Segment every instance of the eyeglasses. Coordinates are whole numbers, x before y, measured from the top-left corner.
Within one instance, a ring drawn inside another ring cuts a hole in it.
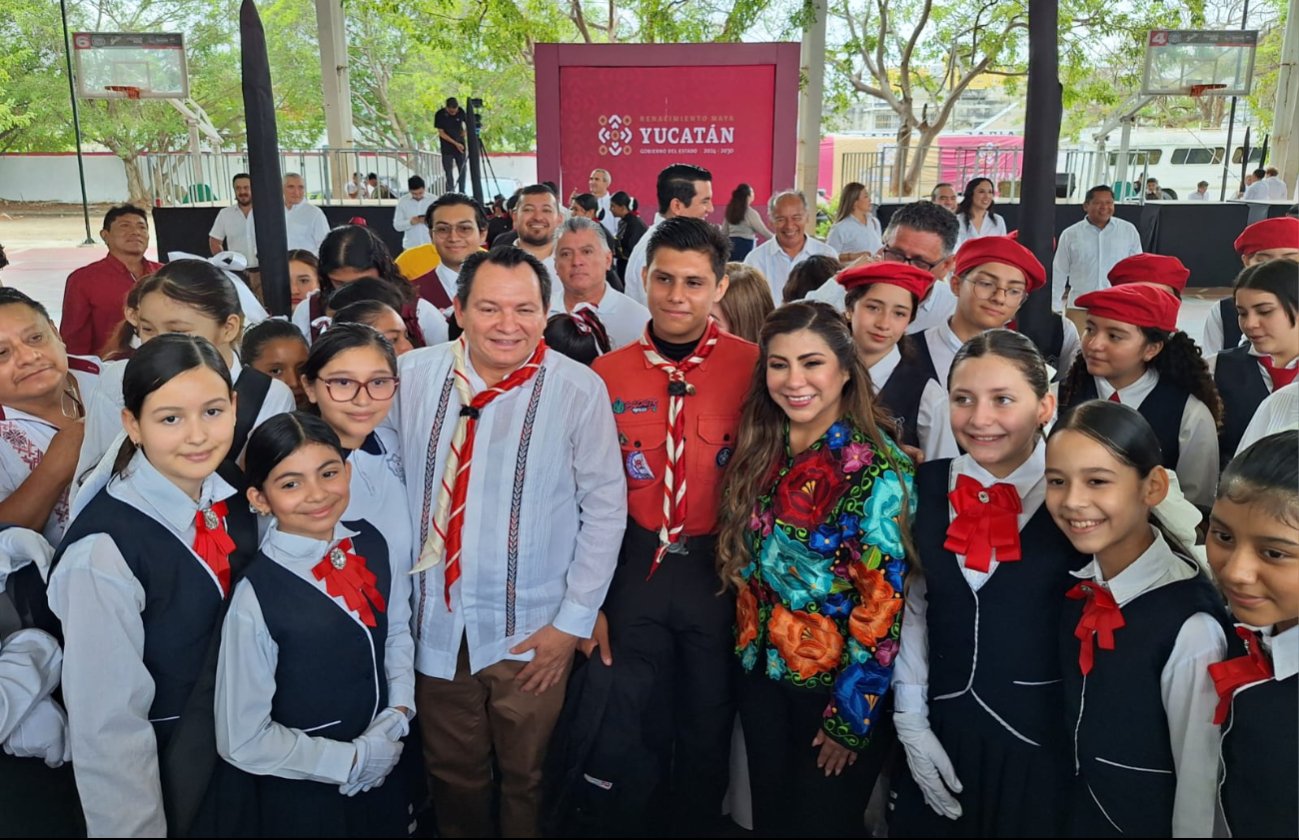
[[[932,272],[933,268],[940,264],[943,260],[932,262],[917,256],[909,256],[902,252],[886,246],[879,251],[879,255],[884,261],[905,263],[924,270]]]
[[[1015,287],[1003,287],[981,278],[973,278],[967,280],[974,288],[976,297],[987,300],[995,298],[997,292],[1002,292],[1007,303],[1017,303],[1023,300],[1026,293],[1026,289]]]
[[[444,224],[434,224],[433,229],[434,235],[440,238],[446,238],[451,236],[453,232],[464,238],[468,238],[477,235],[478,229],[476,224],[469,222],[465,222],[456,225]]]
[[[378,401],[387,401],[393,399],[399,384],[399,377],[377,377],[365,382],[348,378],[335,378],[323,380],[331,399],[340,402],[348,402],[354,400],[363,388],[371,399]]]

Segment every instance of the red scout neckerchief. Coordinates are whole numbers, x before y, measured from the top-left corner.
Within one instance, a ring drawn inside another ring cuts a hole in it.
[[[315,578],[324,582],[329,595],[342,598],[349,609],[358,614],[362,622],[369,627],[376,627],[375,610],[386,612],[386,602],[376,586],[376,576],[366,565],[365,558],[354,553],[352,540],[346,537],[336,546],[330,549],[322,560],[313,567],[312,572]]]
[[[954,553],[965,555],[965,567],[982,572],[988,572],[995,548],[997,562],[1012,562],[1021,560],[1020,537],[1017,518],[1022,511],[1022,504],[1017,490],[1012,484],[998,483],[986,488],[975,478],[965,475],[958,475],[955,489],[947,495],[956,514],[948,526],[944,548]]]
[[[228,594],[231,580],[231,569],[228,556],[237,548],[226,530],[225,522],[228,510],[225,501],[217,501],[209,507],[198,510],[195,515],[195,535],[192,549],[212,571],[217,579],[223,595]]]
[[[654,347],[648,327],[638,341],[646,362],[668,375],[668,404],[666,450],[667,458],[663,478],[664,492],[663,521],[659,531],[659,543],[649,574],[651,578],[672,545],[679,541],[686,521],[686,501],[687,485],[684,468],[685,420],[684,415],[685,395],[694,393],[694,387],[686,382],[685,375],[701,365],[713,350],[721,333],[716,321],[710,317],[704,332],[691,355],[679,362],[675,363],[661,356]]]
[[[1068,598],[1076,600],[1086,599],[1082,615],[1073,634],[1080,640],[1079,665],[1082,675],[1087,676],[1093,668],[1096,645],[1105,650],[1115,650],[1114,631],[1126,625],[1119,606],[1111,593],[1095,581],[1081,581],[1066,593]]]
[[[447,564],[444,577],[444,596],[447,608],[451,609],[451,588],[461,575],[462,530],[477,423],[482,410],[497,397],[526,383],[539,371],[547,347],[544,341],[540,341],[528,361],[496,385],[471,396],[469,379],[465,360],[466,343],[463,336],[453,344],[455,388],[462,403],[459,418],[448,453],[433,523],[413,572],[425,571],[435,565],[445,556]]]
[[[1234,693],[1243,686],[1273,678],[1273,668],[1256,633],[1248,628],[1237,626],[1235,632],[1245,646],[1247,654],[1207,666],[1219,699],[1213,721],[1215,725],[1221,725],[1227,719]]]
[[[1258,357],[1259,363],[1263,366],[1273,385],[1273,391],[1292,383],[1299,374],[1299,367],[1287,368],[1277,368],[1271,356],[1265,354]]]

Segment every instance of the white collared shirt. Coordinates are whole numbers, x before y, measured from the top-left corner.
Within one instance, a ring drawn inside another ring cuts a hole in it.
[[[781,305],[784,286],[792,268],[812,256],[827,256],[838,260],[838,251],[815,237],[805,236],[804,245],[797,254],[791,257],[784,250],[775,238],[770,239],[755,248],[745,257],[744,264],[760,271],[767,280],[772,293],[773,299],[777,306]]]
[[[1268,201],[1271,197],[1271,190],[1265,179],[1254,182],[1254,183],[1247,186],[1243,194],[1242,199],[1246,201]]]
[[[55,426],[33,415],[5,406],[0,424],[0,499],[4,499],[19,489],[38,467],[58,430]],[[72,516],[71,499],[75,494],[77,471],[66,494],[54,507],[41,531],[43,537],[53,546],[57,547]],[[86,432],[88,432],[90,407],[97,401],[99,392],[104,383],[102,377],[104,364],[92,357],[76,357],[100,365],[100,373],[79,370],[69,366],[68,371],[76,381],[86,413]],[[117,427],[122,427],[118,418]]]
[[[659,225],[664,219],[656,215],[654,223],[650,225],[634,247],[628,258],[624,276],[625,280],[625,294],[633,300],[643,305],[647,305],[647,292],[642,274],[647,265],[647,252],[649,241]]]
[[[420,297],[416,302],[416,317],[426,346],[432,346],[447,341],[449,332],[446,316],[429,301]],[[311,299],[321,292],[312,292],[308,297],[303,299],[294,310],[291,316],[291,321],[302,333],[308,344],[312,343]],[[327,328],[332,319],[328,315],[315,319]]]
[[[893,680],[896,710],[901,713],[927,714],[928,700],[929,650],[927,620],[927,586],[923,576],[914,576],[907,581],[906,604]],[[949,491],[955,488],[959,475],[968,475],[987,487],[1000,482],[1012,484],[1020,497],[1022,509],[1016,521],[1020,532],[1045,501],[1045,441],[1039,440],[1029,458],[1004,479],[994,477],[968,454],[954,458],[949,468]],[[955,555],[963,576],[973,592],[977,592],[992,576],[999,565],[994,549],[988,572],[982,572],[966,567],[963,555]],[[949,523],[955,515],[949,502]]]
[[[917,416],[917,433],[921,449],[926,460],[957,457],[959,452],[949,420],[946,390],[935,380],[929,379],[925,384]],[[901,361],[901,352],[896,344],[886,355],[868,369],[877,395],[883,390]]]
[[[300,249],[318,253],[321,244],[329,232],[329,224],[322,210],[304,200],[290,208],[286,208],[285,215],[288,250]]]
[[[415,579],[416,671],[432,677],[452,679],[462,638],[467,643],[471,673],[505,659],[529,661],[533,653],[511,654],[510,649],[547,624],[580,638],[589,636],[613,574],[627,518],[626,489],[619,446],[607,389],[592,370],[552,350],[545,352],[541,369],[523,385],[503,393],[483,408],[477,426],[462,533],[462,578],[452,587],[450,610],[444,596],[445,560]],[[450,344],[408,352],[398,360],[403,383],[420,382],[422,387],[400,389],[390,418],[400,430],[415,553],[419,552],[431,526],[449,447],[459,419],[461,400],[452,382],[453,350]],[[470,363],[467,370],[473,393],[482,390],[482,381]]]
[[[878,218],[871,214],[864,223],[851,215],[837,222],[831,227],[827,236],[826,243],[836,254],[865,252],[874,255],[882,246],[882,234]]]
[[[1216,424],[1207,406],[1193,395],[1189,395],[1179,425],[1179,458],[1175,469],[1186,498],[1196,505],[1207,508],[1212,506],[1219,472],[1219,450]],[[1152,366],[1139,379],[1118,391],[1119,402],[1138,409],[1159,382],[1159,373]],[[1108,400],[1116,389],[1103,377],[1094,377],[1099,400]]]
[[[614,350],[638,340],[643,333],[650,318],[649,310],[643,305],[614,289],[606,282],[604,292],[599,303],[590,305],[604,326]],[[549,310],[550,315],[570,312],[564,304],[564,290],[562,284],[553,286]]]
[[[958,225],[958,233],[957,250],[965,242],[973,239],[991,236],[1007,236],[1007,231],[1004,218],[998,214],[990,212],[985,214],[981,222],[977,227],[968,222],[967,218],[958,213],[957,217]]]
[[[1262,438],[1286,430],[1299,429],[1299,380],[1274,391],[1260,404],[1244,433],[1235,454],[1238,454]]]
[[[1052,308],[1059,310],[1063,299],[1065,286],[1069,286],[1070,304],[1082,294],[1110,287],[1108,274],[1115,264],[1125,258],[1142,252],[1140,235],[1135,225],[1113,216],[1104,228],[1098,228],[1085,218],[1067,228],[1061,233],[1053,262],[1052,285]]]
[[[231,205],[221,209],[215,218],[213,226],[209,233],[210,238],[225,241],[225,249],[241,254],[245,257],[249,269],[258,267],[254,222],[252,209],[245,215],[239,205]]]
[[[1193,191],[1187,196],[1187,200],[1194,201],[1205,201],[1210,200],[1206,189],[1203,193],[1198,190]]]
[[[1284,201],[1288,199],[1288,191],[1286,183],[1278,176],[1269,175],[1264,178],[1261,183],[1266,185],[1268,199],[1274,201]]]
[[[435,269],[435,273],[443,288],[446,291],[448,298],[454,302],[456,298],[458,290],[458,284],[459,270],[451,268],[440,262]]]
[[[146,591],[128,566],[119,547],[105,534],[87,536],[69,545],[49,579],[49,607],[62,622],[65,636],[63,683],[73,758],[78,767],[77,784],[89,834],[98,837],[167,837],[160,780],[156,737],[149,716],[156,686],[143,661],[146,640],[142,614],[146,606]],[[155,469],[138,451],[124,472],[107,486],[107,493],[165,527],[186,547],[194,543],[196,513],[217,501],[238,504],[234,489],[214,473],[203,482],[198,503]],[[198,564],[220,592],[220,585],[211,569],[191,549],[187,555],[179,546],[176,561]]]
[[[1183,623],[1168,659],[1160,673],[1160,688],[1168,723],[1176,783],[1172,822],[1172,837],[1211,837],[1215,811],[1220,730],[1212,721],[1219,700],[1207,666],[1222,661],[1227,654],[1226,637],[1220,623],[1207,613],[1195,613]],[[1178,557],[1157,530],[1151,527],[1155,542],[1129,566],[1107,582],[1096,559],[1071,575],[1083,580],[1094,580],[1109,591],[1121,609],[1140,596],[1172,583],[1190,579],[1200,573],[1198,565]]]
[[[611,203],[612,193],[607,192],[602,196],[595,196],[599,210],[602,214],[599,220],[608,233],[616,238],[617,233],[618,218],[613,215],[611,211]]]
[[[1273,679],[1279,681],[1285,680],[1299,673],[1299,626],[1292,627],[1277,634],[1275,625],[1263,630],[1261,637],[1262,644],[1271,656],[1273,668]]]
[[[427,224],[423,223],[413,224],[411,219],[417,216],[425,216],[435,197],[427,191],[422,199],[416,199],[408,193],[399,198],[394,210],[393,226],[396,231],[403,234],[403,250],[432,242]]]
[[[343,785],[347,780],[358,751],[351,742],[318,737],[272,720],[279,649],[271,636],[255,589],[248,580],[241,580],[235,589],[222,630],[220,655],[216,677],[216,744],[221,756],[247,773]],[[391,586],[386,604],[388,633],[384,642],[384,675],[388,688],[388,708],[404,707],[412,717],[414,706],[413,644],[410,633],[409,564],[390,556]],[[314,588],[357,623],[360,632],[370,632],[343,598],[329,594],[325,581],[316,578],[312,570],[336,544],[358,534],[340,523],[335,526],[333,539],[326,541],[282,532],[273,521],[261,542],[259,562],[274,561]],[[321,639],[321,645],[330,645],[330,639]]]
[[[1257,351],[1252,344],[1248,344],[1247,354],[1259,361],[1255,368],[1269,394],[1274,390],[1273,381],[1260,359],[1264,354]],[[1219,354],[1215,354],[1205,359],[1211,376],[1216,373],[1216,361]],[[1299,366],[1299,356],[1289,362],[1283,369],[1292,370]]]

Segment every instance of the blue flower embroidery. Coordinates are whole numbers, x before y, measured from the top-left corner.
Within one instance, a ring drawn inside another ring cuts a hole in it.
[[[768,648],[766,652],[767,656],[766,673],[769,678],[779,680],[783,677],[786,671],[786,666],[779,654],[774,648]]]
[[[886,580],[894,590],[899,592],[903,591],[904,583],[904,578],[907,568],[907,562],[895,556],[884,564],[884,575]]]
[[[848,441],[851,433],[850,427],[842,421],[837,421],[827,430],[826,435],[827,444],[833,451],[837,451],[843,447]]]
[[[846,618],[850,615],[854,605],[846,592],[838,592],[827,597],[821,606],[821,613],[832,618]]]
[[[833,554],[840,544],[841,538],[840,532],[831,526],[823,525],[809,535],[809,546],[818,552],[828,555]]]
[[[839,715],[845,720],[853,733],[859,736],[865,736],[873,725],[875,709],[879,700],[890,685],[890,671],[882,668],[878,663],[872,661],[864,664],[855,662],[845,669],[836,681],[834,689],[835,701]]]
[[[901,557],[904,551],[901,538],[900,528],[896,519],[901,512],[902,502],[902,484],[897,473],[891,470],[880,475],[873,485],[871,495],[865,509],[862,525],[863,538],[892,557]]]
[[[810,603],[822,601],[830,592],[835,580],[831,567],[832,560],[817,552],[812,551],[787,535],[782,528],[776,528],[763,545],[760,561],[763,581],[767,583],[791,609],[802,610]]]
[[[756,664],[758,653],[757,645],[751,643],[744,648],[740,655],[740,661],[745,672],[751,672]]]

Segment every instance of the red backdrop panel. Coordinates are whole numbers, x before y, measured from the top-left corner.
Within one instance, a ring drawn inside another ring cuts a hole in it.
[[[712,171],[715,206],[714,221],[719,221],[732,189],[743,181],[755,190],[755,205],[762,208],[772,191],[791,187],[795,174],[798,44],[709,45],[537,45],[538,156],[539,178],[556,181],[565,200],[573,191],[586,192],[590,170],[601,168],[611,171],[613,191],[626,191],[640,202],[642,216],[650,220],[656,208],[655,181],[660,169],[675,163],[692,163]]]

